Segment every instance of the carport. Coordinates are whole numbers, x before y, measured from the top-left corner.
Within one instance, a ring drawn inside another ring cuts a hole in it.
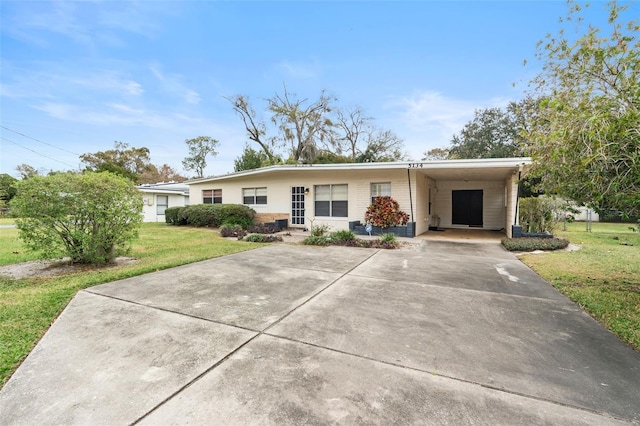
[[[513,159],[464,160],[418,163],[409,169],[409,180],[414,186],[416,229],[418,234],[441,228],[445,229],[460,228],[464,229],[473,228],[496,231],[500,231],[511,237],[511,225],[518,224],[516,215],[518,195],[518,182],[527,173],[532,161],[527,158]]]

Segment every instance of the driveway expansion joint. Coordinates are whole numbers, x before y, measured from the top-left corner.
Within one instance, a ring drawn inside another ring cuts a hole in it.
[[[276,325],[298,309],[305,305],[346,276],[352,271],[378,253],[378,249],[364,259],[336,278],[306,299],[304,301],[287,312],[281,317],[262,330],[254,330],[244,327],[233,326],[248,331],[257,332],[255,335],[237,347],[215,363],[164,399],[131,424],[132,425],[138,424],[168,402],[199,381],[213,370],[226,362],[231,357],[250,343],[262,335],[268,335],[274,337],[281,337],[271,335],[265,332],[270,328]],[[192,318],[229,326],[229,324],[223,323],[216,321],[174,311],[158,307],[147,305],[97,293],[86,291],[92,294],[107,297],[141,306],[186,316]]]
[[[285,319],[300,308],[304,306],[331,287],[337,282],[342,279],[348,275],[354,270],[377,254],[378,254],[380,250],[376,250],[364,259],[346,271],[314,293],[300,304],[296,306],[284,315],[263,329],[261,333],[266,333],[269,329],[275,326]]]
[[[511,390],[474,381],[464,379],[433,371],[422,369],[371,357],[338,349],[312,343],[275,334],[265,332],[260,334],[274,338],[308,346],[317,349],[324,350],[335,353],[377,363],[402,369],[430,375],[457,382],[480,387],[494,391],[529,399],[544,402],[563,407],[574,409],[617,420],[628,422],[634,422],[634,419],[623,418],[606,413],[593,410],[580,406],[568,404],[554,400]]]

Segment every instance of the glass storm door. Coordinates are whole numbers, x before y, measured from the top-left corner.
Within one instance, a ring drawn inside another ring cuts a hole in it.
[[[301,186],[296,186],[291,188],[291,223],[294,225],[305,225],[305,187]]]

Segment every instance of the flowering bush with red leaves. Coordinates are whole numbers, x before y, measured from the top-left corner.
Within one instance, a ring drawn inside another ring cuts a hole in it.
[[[382,196],[374,198],[374,203],[369,206],[365,214],[365,222],[383,228],[391,226],[404,225],[409,221],[409,215],[406,213],[400,210],[398,202],[389,196]]]

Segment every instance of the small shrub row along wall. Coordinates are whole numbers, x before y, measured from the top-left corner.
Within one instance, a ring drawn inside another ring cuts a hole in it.
[[[221,236],[226,238],[229,237],[235,237],[240,240],[248,234],[274,234],[280,231],[280,228],[272,225],[266,224],[262,224],[254,225],[250,226],[245,229],[238,225],[231,225],[225,224],[220,226],[219,231]]]
[[[517,251],[528,252],[536,250],[555,250],[567,248],[569,242],[568,240],[559,238],[538,238],[522,237],[520,238],[503,238],[501,242],[506,249],[510,251]]]
[[[257,233],[259,234],[250,234],[244,237],[243,240],[245,241],[261,243],[282,242],[283,240],[282,236],[276,235],[269,235],[261,234]]]
[[[344,230],[336,231],[326,236],[327,227],[313,227],[311,231],[311,235],[307,237],[303,240],[303,244],[308,245],[316,245],[320,246],[335,245],[339,245],[351,247],[372,248],[393,249],[397,248],[399,244],[396,240],[396,236],[391,233],[382,234],[380,238],[372,240],[357,239],[353,230]]]
[[[187,225],[201,227],[218,227],[224,224],[229,225],[236,225],[242,228],[248,228],[254,224],[255,212],[254,210],[244,205],[232,204],[199,204],[182,207],[170,207],[165,210],[165,222],[172,225],[182,226]]]

